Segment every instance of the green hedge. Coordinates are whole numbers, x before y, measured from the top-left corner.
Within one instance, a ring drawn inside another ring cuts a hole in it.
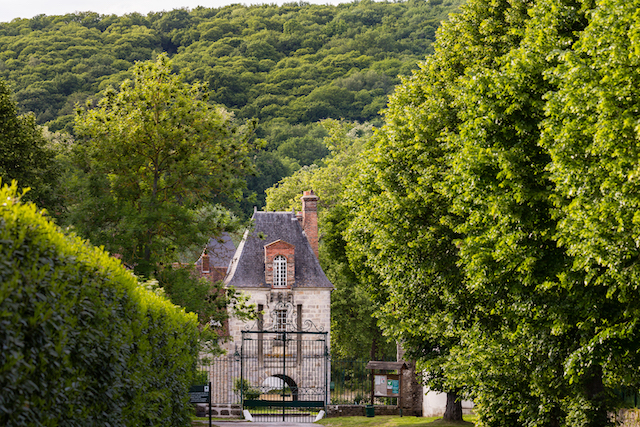
[[[186,426],[190,424],[191,407],[188,402],[188,390],[197,359],[197,318],[164,299],[142,288],[134,276],[100,248],[93,247],[80,239],[66,235],[39,213],[34,205],[20,203],[15,183],[11,187],[3,186],[0,190],[0,359],[0,425],[23,426],[107,426]]]

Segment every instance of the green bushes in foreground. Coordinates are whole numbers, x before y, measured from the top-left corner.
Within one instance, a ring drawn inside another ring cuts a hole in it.
[[[38,212],[34,204],[21,204],[15,184],[0,188],[0,378],[0,425],[23,426],[32,425],[55,426],[104,425],[119,426],[176,426],[189,424],[190,407],[187,394],[197,357],[197,318],[141,287],[134,276],[100,248],[93,247],[79,238],[67,236]]]

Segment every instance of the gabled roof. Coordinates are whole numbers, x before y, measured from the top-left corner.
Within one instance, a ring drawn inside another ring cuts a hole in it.
[[[289,243],[284,241],[284,240],[279,239],[277,240],[272,242],[264,245],[265,250],[266,249],[272,247],[277,247],[284,248],[282,247],[289,248],[295,248],[295,246]]]
[[[294,288],[307,287],[334,288],[324,273],[309,243],[295,214],[291,212],[262,212],[256,211],[253,216],[253,228],[247,231],[234,256],[226,279],[225,284],[236,288],[257,287],[271,287],[265,281],[264,246],[279,240],[289,243],[295,247],[295,283]]]
[[[236,246],[233,242],[231,236],[225,232],[218,237],[214,237],[210,238],[206,248],[210,260],[209,265],[213,268],[228,268],[231,261],[236,250]],[[202,256],[196,261],[196,265],[201,265],[202,261]]]

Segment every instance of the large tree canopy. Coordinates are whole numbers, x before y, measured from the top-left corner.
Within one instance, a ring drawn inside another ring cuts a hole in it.
[[[0,175],[5,183],[16,180],[21,188],[30,188],[29,192],[25,197],[29,200],[36,202],[39,207],[53,209],[57,208],[57,201],[55,191],[59,175],[54,162],[55,152],[48,146],[40,128],[35,124],[35,118],[32,114],[18,115],[16,103],[11,99],[11,95],[4,81],[0,80]]]
[[[640,82],[640,40],[638,36],[640,1],[605,0],[598,3],[590,18],[589,24],[571,50],[564,52],[557,67],[550,70],[550,79],[558,88],[548,96],[542,144],[551,157],[548,169],[556,190],[553,199],[558,209],[557,241],[571,254],[574,261],[563,280],[564,286],[576,286],[568,280],[578,272],[585,292],[580,302],[585,320],[580,329],[589,332],[566,366],[574,378],[589,370],[591,365],[600,365],[604,371],[605,380],[636,389],[640,386],[640,345],[638,325],[640,318],[640,247],[638,243],[640,234],[640,202],[638,177],[640,154],[638,119]]]
[[[405,339],[410,351],[421,360],[429,385],[443,391],[459,388],[474,398],[481,425],[607,425],[615,389],[638,385],[638,309],[636,261],[637,195],[637,131],[636,24],[638,4],[619,1],[471,1],[438,34],[434,54],[397,89],[386,112],[385,121],[352,189],[354,219],[346,236],[353,267],[364,263],[382,279],[379,287],[372,289],[386,327]]]
[[[197,243],[203,245],[209,236],[220,232],[229,221],[225,210],[210,204],[212,197],[240,196],[243,184],[239,176],[243,176],[249,166],[248,154],[252,149],[250,126],[245,129],[235,126],[231,113],[207,103],[203,86],[184,84],[181,75],[173,74],[171,64],[166,55],[160,55],[157,60],[137,64],[133,79],[125,81],[118,91],[107,89],[97,107],[80,111],[76,121],[77,132],[82,138],[75,151],[82,175],[80,180],[81,186],[72,206],[72,224],[95,243],[104,245],[111,251],[118,254],[139,273],[148,276],[158,267],[158,263],[175,259],[175,251]]]
[[[327,118],[380,123],[380,112],[399,80],[398,75],[408,74],[431,51],[436,29],[464,0],[431,0],[381,1],[361,0],[337,5],[290,2],[283,4],[230,5],[218,8],[179,9],[142,15],[137,13],[121,16],[85,12],[56,16],[39,15],[31,19],[17,19],[0,25],[0,75],[15,92],[20,112],[33,111],[38,124],[46,124],[51,130],[72,132],[74,105],[96,98],[98,92],[132,77],[134,62],[150,60],[159,52],[168,52],[177,68],[183,70],[186,82],[202,81],[208,84],[211,100],[226,107],[241,119],[258,118],[257,136],[269,141],[269,145],[255,157],[256,175],[247,177],[247,196],[255,193],[257,197],[238,204],[234,209],[250,216],[255,204],[264,207],[264,190],[301,167],[315,163],[326,154],[318,121]]]

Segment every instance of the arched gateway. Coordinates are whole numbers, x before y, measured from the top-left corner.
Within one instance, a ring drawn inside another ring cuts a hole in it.
[[[310,321],[297,322],[295,316],[292,321],[283,323],[273,322],[266,328],[260,328],[261,321],[256,322],[254,329],[242,331],[241,358],[241,381],[246,384],[249,392],[242,396],[243,408],[250,410],[253,415],[272,421],[296,418],[314,418],[317,411],[325,407],[328,402],[329,378],[329,360],[328,333],[320,330]],[[291,303],[278,303],[275,311],[293,311]],[[299,328],[299,323],[305,326]]]

